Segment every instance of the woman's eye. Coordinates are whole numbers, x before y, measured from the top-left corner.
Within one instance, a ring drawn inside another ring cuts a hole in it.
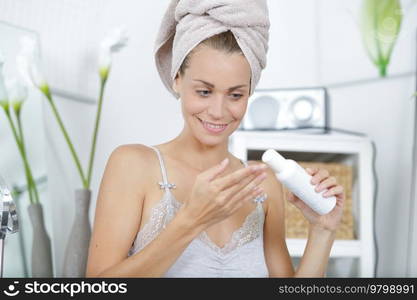
[[[240,99],[243,95],[241,94],[232,94],[233,98],[236,100]]]
[[[207,97],[211,92],[207,90],[198,90],[196,91],[200,96],[204,97]],[[231,94],[233,99],[236,100],[240,99],[243,95],[241,94],[233,93],[235,94]]]
[[[197,93],[201,96],[206,97],[210,92],[211,91],[205,90],[198,90]]]

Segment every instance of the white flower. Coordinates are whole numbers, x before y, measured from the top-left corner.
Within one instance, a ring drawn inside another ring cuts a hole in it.
[[[116,28],[109,32],[107,36],[101,41],[99,48],[99,61],[98,65],[100,74],[102,78],[106,78],[110,67],[112,62],[112,54],[119,51],[126,45],[128,40],[128,36],[126,28],[123,25],[122,27]]]
[[[42,90],[43,89],[48,86],[48,85],[40,69],[40,57],[38,48],[35,39],[25,36],[20,39],[21,48],[19,53],[16,58],[17,68],[23,78],[28,86],[34,86]]]
[[[27,99],[28,93],[27,87],[15,78],[8,78],[5,83],[10,102],[14,105],[13,103],[17,103],[18,102],[20,103]]]
[[[5,106],[8,101],[7,91],[5,85],[4,81],[3,72],[4,59],[2,54],[0,50],[0,103],[3,107],[4,104]]]

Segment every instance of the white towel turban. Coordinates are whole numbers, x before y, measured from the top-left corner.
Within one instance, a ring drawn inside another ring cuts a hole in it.
[[[172,0],[163,17],[157,37],[154,50],[157,69],[166,88],[178,99],[179,95],[172,89],[173,81],[183,61],[189,52],[201,42],[214,35],[230,30],[236,39],[251,68],[251,85],[250,94],[251,96],[260,78],[261,72],[266,66],[266,57],[268,49],[269,31],[270,23],[266,0]]]

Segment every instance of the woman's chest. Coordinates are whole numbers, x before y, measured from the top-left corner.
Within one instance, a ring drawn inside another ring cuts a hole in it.
[[[202,199],[191,199],[194,185],[198,175],[191,172],[171,172],[167,182],[172,184],[168,192],[164,187],[164,183],[161,177],[155,173],[148,177],[149,181],[147,187],[140,225],[140,230],[147,224],[152,217],[152,215],[160,217],[168,212],[169,206],[174,207],[178,207],[189,201],[202,201]],[[236,203],[239,207],[234,213],[222,220],[208,227],[205,231],[211,241],[218,246],[221,247],[229,242],[234,232],[238,231],[243,226],[249,215],[255,213],[256,203],[247,200],[241,204]],[[233,194],[228,200],[231,201],[236,201]],[[162,200],[166,203],[161,203]],[[212,200],[215,201],[214,197]]]

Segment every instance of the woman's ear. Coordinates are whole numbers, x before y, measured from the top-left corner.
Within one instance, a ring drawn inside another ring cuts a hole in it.
[[[180,97],[179,88],[179,76],[177,73],[177,75],[173,81],[172,88],[174,91],[178,96],[179,97]]]
[[[178,82],[179,80],[179,76],[178,73],[173,81],[173,83],[172,87],[174,91],[178,94],[178,84],[179,86]]]

